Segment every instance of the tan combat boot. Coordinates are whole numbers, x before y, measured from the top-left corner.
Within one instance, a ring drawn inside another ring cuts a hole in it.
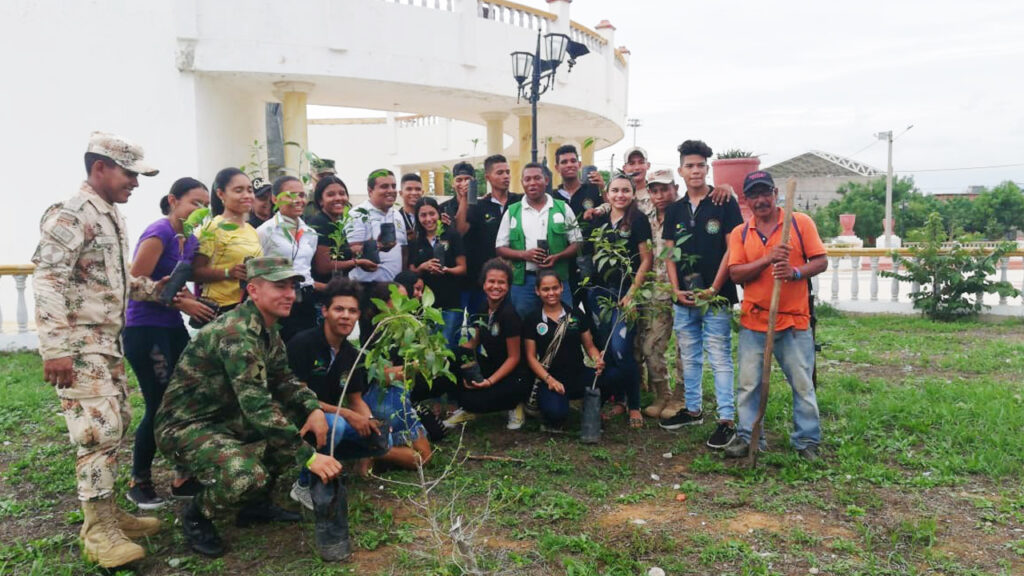
[[[112,497],[109,500],[117,526],[125,536],[132,540],[152,536],[158,533],[161,527],[161,522],[158,518],[150,517],[137,517],[122,510],[116,503]]]
[[[117,520],[114,515],[111,497],[99,500],[83,502],[84,523],[81,533],[81,541],[83,554],[88,560],[96,563],[105,568],[112,568],[122,566],[145,558],[145,550],[127,538],[117,526]]]
[[[670,399],[670,394],[667,382],[661,382],[651,385],[655,390],[656,398],[652,404],[643,409],[643,415],[652,418],[659,418]]]

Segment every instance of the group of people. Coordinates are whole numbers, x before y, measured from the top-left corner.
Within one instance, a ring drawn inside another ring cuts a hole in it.
[[[515,176],[503,155],[489,156],[483,166],[488,192],[477,198],[476,168],[463,161],[452,168],[453,197],[443,204],[424,194],[420,176],[377,169],[367,177],[367,201],[353,207],[346,184],[330,170],[315,175],[311,204],[303,181],[288,175],[262,186],[234,167],[218,171],[211,190],[194,178],[179,178],[159,203],[165,216],[146,228],[130,257],[123,218],[115,205],[126,202],[140,175],[155,175],[141,148],[115,135],[94,133],[85,154],[87,178],[76,195],[46,211],[35,256],[34,292],[45,380],[55,385],[77,453],[76,473],[85,519],[81,534],[85,555],[104,566],[119,566],[143,557],[145,551],[131,539],[155,533],[160,522],[120,511],[113,499],[117,452],[131,420],[123,357],[131,364],[145,401],[145,414],[136,430],[129,498],[145,511],[166,503],[154,487],[151,468],[157,449],[176,467],[170,495],[188,501],[181,516],[186,542],[196,552],[217,557],[225,548],[212,520],[235,508],[238,524],[299,521],[302,516],[273,504],[271,495],[278,479],[292,479],[291,498],[314,510],[311,483],[338,479],[344,459],[362,474],[371,466],[415,468],[431,459],[431,440],[483,413],[507,412],[507,428],[520,429],[532,414],[546,431],[564,431],[573,401],[589,387],[600,389],[606,420],[625,415],[631,427],[642,428],[645,415],[667,430],[703,424],[703,358],[710,362],[718,414],[707,445],[732,457],[746,456],[758,410],[763,353],[773,284],[783,281],[773,351],[793,390],[793,447],[807,460],[817,459],[821,430],[812,376],[814,361],[807,279],[826,270],[825,249],[809,216],[784,214],[770,173],[749,173],[741,191],[754,216],[744,223],[735,191],[706,183],[711,147],[689,139],[678,148],[680,187],[670,170],[651,171],[646,150],[630,148],[622,171],[605,180],[598,170],[581,166],[576,148],[568,144],[555,151],[556,188],[546,166],[529,162]],[[418,299],[428,288],[441,315],[457,383],[419,383],[409,392],[402,384],[400,360],[382,377],[370,378],[351,339],[358,326],[361,345],[372,346],[374,299],[387,300],[393,291]],[[743,286],[736,390],[730,338],[738,285]],[[189,265],[194,292],[166,284],[182,265]],[[794,234],[787,246],[781,243],[782,222],[791,215]],[[676,390],[669,388],[668,354],[676,354]],[[655,398],[641,410],[642,382]],[[209,206],[210,213],[193,231],[194,215]],[[523,195],[509,191],[513,176],[520,178]],[[667,350],[674,332],[678,350]]]

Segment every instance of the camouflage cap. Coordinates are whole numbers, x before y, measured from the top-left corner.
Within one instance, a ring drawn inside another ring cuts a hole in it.
[[[154,176],[158,174],[159,170],[143,162],[144,153],[143,148],[119,136],[97,131],[91,134],[87,148],[87,152],[101,155],[107,157],[126,170],[147,176]]]
[[[647,178],[648,184],[654,184],[658,183],[663,184],[674,184],[674,177],[672,171],[665,169],[660,169],[648,173]]]
[[[246,264],[247,280],[251,281],[257,278],[261,278],[273,282],[293,278],[303,279],[303,275],[296,272],[293,267],[291,261],[286,258],[280,257],[260,257],[249,260]]]

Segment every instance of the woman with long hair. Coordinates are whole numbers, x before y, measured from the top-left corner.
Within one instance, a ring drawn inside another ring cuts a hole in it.
[[[199,248],[194,260],[194,280],[202,285],[201,295],[217,304],[222,313],[238,305],[243,299],[242,287],[246,280],[246,259],[262,256],[262,252],[256,230],[247,222],[254,198],[252,185],[248,175],[236,168],[225,168],[215,176],[211,198],[211,213],[215,216],[199,233]]]
[[[513,272],[511,267],[503,260],[495,258],[484,263],[481,274],[481,282],[486,300],[486,310],[474,317],[471,326],[471,338],[460,350],[466,352],[460,364],[471,366],[474,360],[480,371],[465,370],[460,375],[456,395],[461,408],[446,421],[447,426],[470,420],[477,414],[508,410],[507,429],[519,430],[525,421],[524,403],[532,385],[525,365],[520,362],[521,350],[522,322],[508,298]]]
[[[605,196],[611,210],[592,221],[593,234],[623,251],[629,262],[628,268],[620,261],[606,269],[598,270],[593,278],[594,286],[590,291],[589,309],[595,316],[596,332],[601,343],[608,342],[606,353],[608,365],[622,376],[613,380],[623,387],[602,387],[602,395],[606,398],[615,397],[608,416],[618,415],[628,410],[630,427],[643,427],[643,416],[640,410],[640,376],[633,349],[636,329],[626,325],[622,310],[629,305],[636,290],[641,287],[653,265],[653,255],[650,248],[651,232],[649,220],[637,207],[634,185],[630,178],[621,174],[610,179]]]
[[[409,269],[421,275],[425,284],[434,294],[434,307],[442,311],[444,322],[444,333],[451,349],[455,350],[459,344],[459,333],[462,326],[463,314],[461,307],[461,291],[463,287],[467,270],[466,259],[461,237],[455,229],[442,230],[441,213],[436,200],[430,197],[422,197],[415,206],[416,226],[417,234],[411,248]]]
[[[160,405],[174,367],[189,340],[180,312],[207,321],[213,318],[214,311],[193,298],[187,298],[170,307],[154,302],[129,300],[123,337],[125,355],[137,378],[145,403],[145,413],[136,430],[133,454],[132,478],[127,497],[143,510],[159,509],[166,502],[157,494],[152,481],[152,464],[156,450],[153,429],[153,418]],[[184,235],[183,224],[192,212],[207,205],[210,197],[205,185],[192,178],[181,178],[174,182],[169,193],[160,200],[161,211],[166,216],[148,226],[142,234],[136,247],[130,272],[133,276],[148,277],[157,280],[169,275],[179,262],[191,263],[199,244],[197,237]],[[194,495],[199,485],[185,469],[177,468],[171,495],[182,497]]]
[[[319,179],[314,190],[313,203],[317,207],[316,214],[308,219],[308,223],[318,234],[318,243],[313,263],[313,275],[315,280],[326,283],[334,276],[347,276],[348,272],[357,265],[357,261],[343,236],[338,238],[336,231],[340,222],[343,226],[343,220],[351,206],[348,189],[344,182],[336,175],[327,175]]]

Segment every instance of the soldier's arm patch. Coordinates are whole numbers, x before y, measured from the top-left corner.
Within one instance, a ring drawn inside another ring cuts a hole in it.
[[[69,255],[69,251],[63,247],[55,243],[47,243],[39,246],[38,251],[38,260],[49,265],[55,265],[68,259]]]
[[[71,244],[75,238],[75,234],[68,224],[65,223],[63,219],[59,219],[55,227],[52,229],[51,234],[57,241],[66,246]]]

